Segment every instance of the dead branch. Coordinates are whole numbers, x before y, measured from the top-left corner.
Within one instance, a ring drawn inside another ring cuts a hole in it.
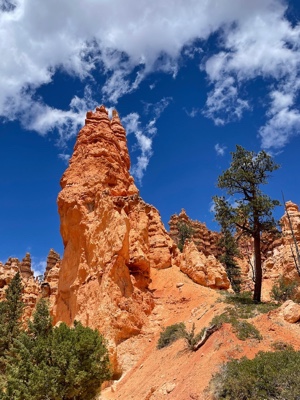
[[[196,351],[201,347],[204,345],[204,344],[213,333],[218,330],[219,327],[216,325],[211,325],[210,327],[206,328],[200,340],[194,345],[192,350],[195,351]]]

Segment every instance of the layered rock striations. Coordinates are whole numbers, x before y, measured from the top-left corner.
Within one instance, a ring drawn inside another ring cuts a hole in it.
[[[179,235],[178,224],[183,223],[187,225],[192,229],[192,240],[196,246],[199,252],[201,252],[206,256],[213,255],[217,258],[221,253],[220,247],[218,245],[220,238],[220,233],[211,231],[207,228],[205,223],[202,223],[196,220],[193,220],[189,218],[184,209],[182,209],[180,213],[172,215],[169,222],[170,230],[170,236],[177,244],[179,240]]]
[[[296,282],[300,285],[300,224],[300,214],[298,206],[289,200],[285,205],[286,209],[285,213],[280,221],[282,232],[281,237],[273,242],[272,250],[268,252],[268,255],[263,264],[263,272],[265,291],[268,292],[281,275],[286,282]]]
[[[176,247],[164,228],[157,210],[142,200],[129,172],[130,162],[126,141],[126,133],[115,110],[111,120],[103,105],[94,112],[88,112],[85,125],[79,133],[70,163],[61,180],[62,189],[58,197],[58,206],[61,222],[61,232],[65,249],[59,272],[58,295],[53,311],[56,322],[61,320],[71,323],[76,319],[87,325],[99,329],[113,343],[117,344],[129,337],[139,333],[153,307],[153,298],[148,288],[151,278],[151,268],[166,268],[171,266],[173,253]]]
[[[190,277],[194,282],[206,287],[213,289],[218,289],[225,290],[230,288],[230,282],[227,276],[224,266],[218,261],[213,254],[206,256],[203,252],[198,250],[194,242],[191,240],[184,245],[183,253],[179,257],[178,263],[181,271]]]
[[[25,321],[30,317],[34,308],[38,297],[40,292],[40,286],[38,280],[34,276],[33,272],[31,268],[31,258],[29,253],[26,254],[22,261],[14,257],[10,257],[5,264],[0,263],[0,301],[5,300],[5,294],[7,287],[17,272],[21,274],[23,288],[22,299],[25,306],[24,311],[24,315],[23,317]]]

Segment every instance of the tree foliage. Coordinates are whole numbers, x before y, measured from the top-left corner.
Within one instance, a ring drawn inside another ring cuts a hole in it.
[[[291,349],[272,352],[260,352],[254,359],[250,360],[246,358],[239,360],[233,360],[229,362],[223,367],[219,373],[215,375],[211,383],[211,387],[214,393],[214,399],[219,400],[223,399],[272,400],[295,400],[299,398],[300,353]]]
[[[7,400],[66,400],[70,399],[83,400],[90,400],[94,398],[104,381],[110,379],[111,375],[109,359],[105,341],[98,331],[82,326],[80,322],[75,322],[73,328],[69,327],[63,322],[57,327],[53,327],[47,301],[43,299],[38,302],[31,322],[29,322],[26,330],[19,328],[11,342],[10,349],[4,353],[0,357],[6,368],[1,377],[0,384],[0,399]],[[5,305],[11,304],[9,299],[14,299],[13,306],[16,301],[16,296],[9,295],[7,301],[0,304],[0,310]],[[15,293],[15,280],[8,289],[8,293]],[[10,315],[20,315],[20,313],[12,310]]]
[[[187,223],[183,221],[179,221],[177,224],[178,236],[178,247],[181,252],[183,251],[183,248],[186,240],[192,237],[192,236],[194,232],[193,228]]]
[[[9,351],[10,351],[14,341],[18,336],[20,332],[21,326],[21,321],[20,321],[23,311],[24,306],[22,302],[22,293],[23,289],[20,275],[18,272],[13,278],[6,290],[6,300],[0,303],[0,371],[3,373],[5,370],[5,357]]]
[[[168,346],[180,338],[184,337],[184,335],[186,331],[185,324],[181,322],[181,323],[174,324],[167,327],[160,333],[160,337],[158,341],[157,348],[160,349]]]
[[[232,232],[237,232],[241,235],[247,235],[252,238],[254,243],[255,275],[254,300],[260,303],[261,297],[262,272],[261,261],[261,236],[262,232],[269,232],[275,229],[276,223],[272,215],[272,212],[275,206],[279,205],[278,200],[273,200],[261,191],[261,185],[267,184],[271,173],[279,167],[265,151],[261,151],[257,154],[251,151],[247,151],[241,146],[236,146],[236,151],[232,153],[232,161],[230,166],[218,179],[217,187],[226,191],[224,192],[230,197],[231,203],[223,197],[214,196],[215,208],[215,218],[224,228]]]
[[[235,293],[239,293],[241,284],[241,275],[240,268],[235,260],[235,257],[239,256],[239,252],[237,244],[235,239],[231,233],[232,232],[225,226],[221,227],[221,231],[222,235],[220,240],[219,245],[222,251],[222,253],[219,259],[225,266],[226,271],[228,278]]]

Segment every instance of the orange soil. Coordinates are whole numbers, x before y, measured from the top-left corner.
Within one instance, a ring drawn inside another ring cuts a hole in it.
[[[221,293],[193,283],[188,277],[174,267],[166,270],[152,270],[152,288],[156,304],[148,324],[140,335],[124,342],[118,349],[121,362],[124,372],[120,380],[103,390],[99,400],[158,400],[162,399],[183,400],[208,400],[212,398],[206,390],[213,374],[217,371],[221,364],[232,358],[239,358],[243,356],[253,358],[258,351],[271,351],[273,342],[280,341],[292,344],[296,350],[300,350],[300,332],[298,324],[290,324],[284,321],[278,310],[252,318],[251,322],[258,328],[263,337],[262,341],[251,339],[244,341],[239,340],[233,332],[230,325],[226,324],[219,330],[212,334],[204,345],[196,352],[188,352],[184,339],[179,340],[168,347],[157,350],[156,345],[162,328],[177,322],[184,322],[189,330],[194,322],[197,332],[209,325],[214,315],[221,314],[227,305],[217,301]],[[175,287],[179,283],[185,283],[181,288]]]

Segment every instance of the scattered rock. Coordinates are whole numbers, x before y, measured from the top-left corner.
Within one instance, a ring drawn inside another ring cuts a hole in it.
[[[162,387],[160,389],[160,393],[164,394],[165,395],[166,395],[170,393],[175,389],[176,385],[174,382],[168,382],[164,383]]]
[[[290,323],[294,323],[300,320],[300,305],[295,303],[291,300],[287,300],[280,308],[281,311],[285,320]]]

